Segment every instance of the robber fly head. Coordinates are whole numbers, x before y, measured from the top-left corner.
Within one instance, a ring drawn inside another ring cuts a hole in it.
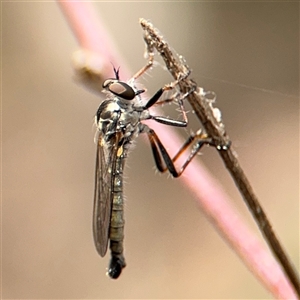
[[[144,90],[139,90],[135,91],[131,86],[126,83],[119,80],[119,69],[120,68],[116,69],[113,67],[116,78],[112,78],[106,79],[103,83],[103,88],[114,94],[116,96],[126,100],[132,100],[138,95],[144,92]]]

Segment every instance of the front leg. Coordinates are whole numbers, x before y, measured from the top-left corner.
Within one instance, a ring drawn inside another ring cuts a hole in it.
[[[147,110],[149,102],[151,107],[152,106],[156,104],[157,104],[161,105],[169,102],[176,101],[178,104],[183,117],[183,120],[177,120],[171,119],[167,117],[161,116],[154,116],[149,114],[146,119],[151,119],[155,120],[155,121],[163,124],[168,125],[179,127],[186,127],[188,123],[188,120],[186,112],[184,108],[183,101],[186,97],[194,91],[193,89],[183,95],[178,99],[178,94],[175,94],[173,97],[156,102],[159,100],[158,94],[160,97],[164,90],[164,88],[162,88],[153,96],[143,108],[143,110]],[[170,88],[171,86],[172,85],[167,85],[165,90]]]

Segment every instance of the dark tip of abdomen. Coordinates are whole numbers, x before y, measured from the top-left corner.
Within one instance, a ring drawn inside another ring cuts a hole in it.
[[[113,279],[117,279],[120,275],[122,271],[122,270],[126,265],[123,257],[119,258],[120,257],[113,256],[111,259],[108,271],[108,275]]]

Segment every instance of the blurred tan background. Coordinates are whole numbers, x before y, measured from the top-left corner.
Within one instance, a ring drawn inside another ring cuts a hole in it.
[[[93,118],[101,99],[74,83],[70,59],[72,53],[78,46],[56,3],[18,3],[14,1],[2,3],[2,103],[3,141],[2,252],[3,298],[107,299],[116,298],[186,298],[259,299],[271,297],[223,241],[193,201],[192,196],[179,181],[155,174],[154,163],[149,145],[140,137],[127,162],[125,191],[126,199],[125,253],[128,265],[118,281],[109,280],[104,274],[110,257],[100,259],[94,248],[91,223],[94,182],[95,145],[92,126]],[[222,111],[227,130],[239,155],[239,159],[286,250],[295,264],[299,265],[299,9],[299,3],[161,3],[96,3],[95,6],[115,40],[120,52],[134,72],[144,64],[142,33],[138,23],[139,16],[150,19],[179,53],[183,54],[193,70],[192,76],[201,86],[218,94],[217,105]],[[233,183],[216,152],[212,148],[204,150],[201,160],[221,182],[242,214],[259,234]],[[146,76],[146,84],[151,94],[165,83],[165,73],[158,67],[150,77]]]

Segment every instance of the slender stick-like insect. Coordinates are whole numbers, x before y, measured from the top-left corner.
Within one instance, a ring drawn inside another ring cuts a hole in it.
[[[157,168],[161,172],[169,171],[173,177],[179,177],[190,162],[204,144],[212,144],[211,140],[200,130],[195,134],[191,135],[172,159],[154,131],[141,121],[150,119],[166,125],[181,127],[186,127],[188,122],[183,105],[183,100],[186,95],[172,99],[158,101],[165,91],[173,89],[180,80],[175,81],[159,89],[143,107],[139,102],[140,95],[145,90],[137,90],[134,85],[134,80],[144,73],[152,65],[149,63],[136,74],[127,84],[119,79],[119,71],[114,68],[115,78],[104,80],[103,87],[108,95],[98,108],[95,118],[97,129],[97,145],[93,221],[93,232],[95,245],[98,252],[102,257],[106,254],[109,240],[110,244],[111,258],[107,274],[114,279],[118,278],[122,270],[126,265],[123,253],[124,222],[123,211],[123,173],[125,160],[132,141],[141,133],[146,133],[149,139]],[[148,109],[154,105],[170,101],[177,101],[184,120],[176,120],[161,116],[152,116]],[[186,149],[193,145],[192,151],[180,170],[175,169],[174,163]]]

